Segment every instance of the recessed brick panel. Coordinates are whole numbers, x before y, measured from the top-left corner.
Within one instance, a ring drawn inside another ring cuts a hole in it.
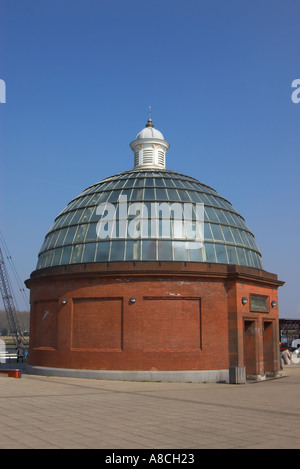
[[[122,350],[122,299],[118,298],[82,298],[73,300],[72,331],[72,349],[83,349],[87,350],[91,349],[100,350]]]
[[[58,304],[57,300],[43,300],[34,302],[34,315],[33,313],[34,321],[34,347],[37,348],[56,349],[57,345],[58,325]]]
[[[144,298],[143,311],[143,324],[144,350],[193,350],[201,348],[201,322],[200,299],[178,298]]]

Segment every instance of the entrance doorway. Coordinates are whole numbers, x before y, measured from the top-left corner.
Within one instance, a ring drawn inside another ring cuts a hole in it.
[[[273,321],[264,321],[263,326],[263,340],[264,362],[264,372],[267,373],[272,373],[275,371],[274,368],[275,360],[274,351],[275,353],[274,346]]]
[[[256,366],[256,326],[255,321],[245,320],[244,323],[244,359],[246,375],[257,375]]]

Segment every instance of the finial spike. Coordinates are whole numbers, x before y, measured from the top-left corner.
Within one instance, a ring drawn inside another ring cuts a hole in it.
[[[146,127],[154,127],[153,122],[152,124],[151,113],[151,106],[149,106],[149,114],[148,123],[147,121]]]

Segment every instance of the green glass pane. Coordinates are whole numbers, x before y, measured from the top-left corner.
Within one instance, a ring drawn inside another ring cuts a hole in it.
[[[187,253],[188,253],[187,249],[186,248],[187,244],[186,242],[174,241],[173,244],[174,256],[174,260],[177,261],[187,261],[188,259]]]
[[[168,200],[168,196],[166,190],[162,188],[158,188],[160,189],[156,189],[156,200],[159,201],[163,201]]]
[[[217,261],[219,263],[228,263],[226,251],[226,249],[225,245],[220,244],[216,244],[215,246]]]
[[[159,260],[163,260],[170,261],[172,260],[172,242],[170,241],[163,241],[159,240],[158,243],[158,256]]]
[[[234,243],[234,239],[231,232],[230,228],[226,226],[222,226],[221,228],[225,239],[226,241]]]
[[[244,251],[244,249],[237,247],[237,253],[239,261],[239,264],[242,265],[247,265],[246,259]]]
[[[81,261],[83,249],[83,244],[79,244],[74,246],[73,247],[73,248],[71,256],[70,263],[80,263]]]
[[[74,241],[75,243],[82,242],[85,238],[86,233],[89,225],[87,224],[83,225],[79,225],[76,232],[74,239]]]
[[[205,243],[206,257],[207,262],[211,262],[215,263],[216,261],[216,259],[214,245],[212,244]]]
[[[167,189],[168,195],[169,200],[172,201],[180,201],[180,198],[176,189]]]
[[[99,262],[108,262],[109,260],[110,241],[102,241],[104,242],[100,242],[97,244],[96,261]]]
[[[165,187],[165,185],[163,179],[155,178],[154,181],[154,186],[157,187]]]
[[[236,249],[234,246],[227,246],[226,249],[227,249],[228,259],[229,264],[238,264],[238,261]]]
[[[67,228],[66,228],[59,230],[59,234],[57,238],[56,245],[56,246],[60,246],[64,244],[64,240],[67,232]]]
[[[124,259],[125,241],[112,241],[111,244],[110,261],[123,261]]]
[[[155,240],[147,241],[144,240],[142,243],[142,260],[154,260],[152,261],[156,260],[156,242]]]
[[[221,231],[220,226],[212,223],[211,226],[212,231],[214,239],[217,240],[223,240],[223,237]]]
[[[141,258],[141,241],[139,240],[128,240],[126,243],[126,255],[125,260],[129,260],[127,261],[134,260],[140,260]]]
[[[84,245],[86,246],[85,247],[83,255],[82,262],[94,262],[95,258],[96,243],[88,243]]]
[[[53,261],[52,265],[55,266],[60,265],[60,261],[62,252],[62,248],[58,248],[56,249],[55,249]]]
[[[95,223],[91,224],[90,223],[88,230],[87,229],[86,241],[96,240],[97,239],[97,235],[96,228],[97,224]]]
[[[72,246],[67,246],[63,248],[61,261],[60,264],[63,265],[68,265],[70,260],[71,250],[72,250]]]
[[[189,258],[191,262],[199,262],[203,261],[202,252],[202,248],[199,248],[195,249],[189,249]]]
[[[144,200],[152,200],[154,201],[156,199],[155,194],[155,189],[151,188],[146,188],[144,194]]]
[[[72,243],[74,238],[75,232],[77,230],[77,226],[73,226],[68,229],[64,242],[64,244],[70,244]]]
[[[212,235],[211,228],[209,223],[204,223],[204,238],[209,240],[212,239]]]

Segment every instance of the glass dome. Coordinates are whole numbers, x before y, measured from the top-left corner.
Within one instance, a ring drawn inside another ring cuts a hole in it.
[[[105,179],[91,186],[71,201],[63,211],[58,215],[46,236],[39,254],[37,269],[74,264],[122,261],[168,261],[203,262],[239,265],[262,269],[261,255],[253,235],[246,224],[244,219],[233,207],[230,203],[211,188],[190,177],[165,169],[134,169]],[[110,204],[117,209],[119,196],[125,196],[129,207],[136,202],[150,210],[151,204],[158,202],[176,203],[182,205],[187,203],[204,204],[204,243],[200,249],[187,249],[187,241],[177,235],[175,223],[171,224],[170,233],[166,236],[161,236],[159,230],[154,238],[143,221],[147,218],[140,212],[140,236],[135,238],[128,236],[130,216],[124,221],[126,229],[120,230],[121,220],[117,219],[110,233],[105,237],[100,237],[96,227],[101,217],[97,208],[100,204]]]

